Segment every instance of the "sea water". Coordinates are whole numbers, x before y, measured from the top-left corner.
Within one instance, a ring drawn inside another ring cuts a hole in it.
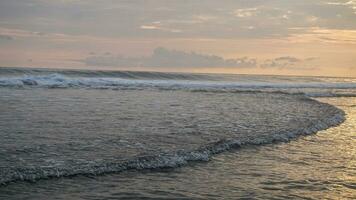
[[[49,196],[61,199],[152,198],[192,199],[253,198],[328,198],[355,198],[355,140],[356,80],[348,78],[233,75],[185,74],[144,72],[124,72],[1,68],[0,73],[0,197],[7,199],[45,199]]]

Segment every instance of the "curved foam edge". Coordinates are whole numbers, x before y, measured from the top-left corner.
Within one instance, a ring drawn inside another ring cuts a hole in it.
[[[330,113],[325,114],[326,117],[320,119],[308,127],[302,127],[299,129],[286,133],[287,132],[276,133],[271,137],[271,135],[252,140],[226,139],[213,143],[207,145],[196,150],[188,152],[184,151],[179,151],[172,154],[163,154],[152,156],[139,157],[122,162],[101,163],[97,163],[90,165],[78,166],[69,169],[47,168],[34,168],[8,169],[8,174],[0,180],[0,185],[6,185],[14,182],[25,181],[34,182],[38,180],[83,175],[100,175],[112,173],[119,173],[128,170],[159,169],[166,168],[173,168],[183,166],[190,162],[199,161],[208,161],[212,156],[229,150],[252,145],[261,145],[279,142],[286,142],[303,135],[310,135],[340,124],[345,121],[345,114],[343,110],[329,104],[320,102],[316,100],[305,97],[300,100],[309,101],[313,101],[317,103],[325,105],[325,111]]]

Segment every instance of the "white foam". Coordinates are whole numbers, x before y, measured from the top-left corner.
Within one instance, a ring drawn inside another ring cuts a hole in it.
[[[49,87],[64,87],[62,88],[71,87],[104,87],[127,86],[136,86],[157,87],[161,86],[166,87],[197,88],[212,88],[221,89],[244,88],[256,88],[260,89],[267,88],[312,88],[335,89],[356,89],[356,83],[324,82],[299,82],[295,83],[287,82],[274,82],[250,81],[246,82],[216,81],[173,80],[145,80],[116,78],[94,77],[87,78],[83,77],[70,77],[55,73],[54,74],[34,76],[32,75],[28,76],[28,75],[16,77],[4,77],[0,78],[0,86],[26,86]]]

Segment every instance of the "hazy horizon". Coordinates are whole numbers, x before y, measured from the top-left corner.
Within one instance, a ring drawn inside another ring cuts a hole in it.
[[[33,0],[25,1],[0,1],[0,66],[7,67],[54,68],[67,69],[110,70],[177,72],[243,74],[356,77],[356,1],[352,0],[279,1],[275,0],[262,1],[258,0],[244,1],[225,0],[221,1],[182,1],[174,0],[170,1],[154,0],[115,1],[109,0],[98,1],[68,0],[53,1],[43,0]]]

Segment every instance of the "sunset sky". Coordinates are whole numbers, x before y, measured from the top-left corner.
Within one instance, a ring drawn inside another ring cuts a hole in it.
[[[134,70],[145,70],[179,72],[241,73],[299,75],[356,76],[356,0],[54,0],[0,0],[0,67],[31,67]]]

